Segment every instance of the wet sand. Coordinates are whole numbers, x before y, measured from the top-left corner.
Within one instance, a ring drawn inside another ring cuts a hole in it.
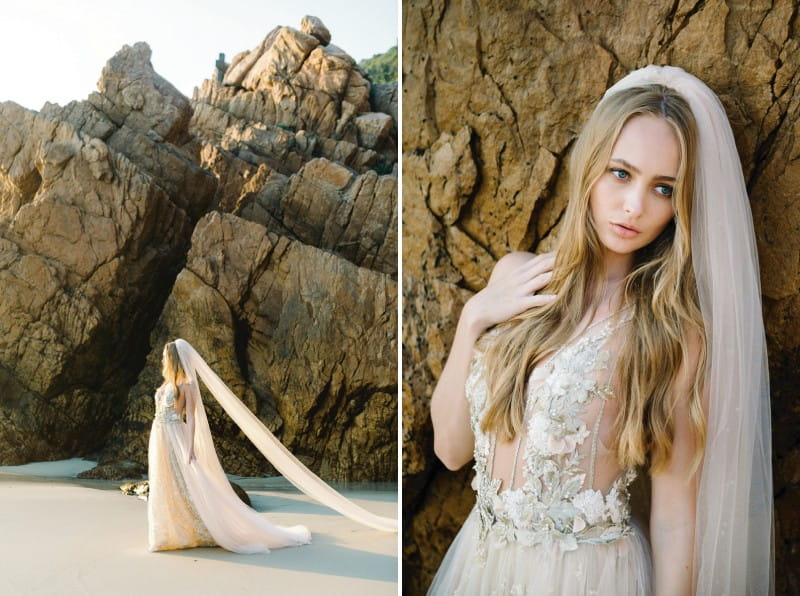
[[[147,552],[146,502],[123,494],[115,481],[80,480],[71,477],[94,464],[77,460],[0,468],[0,594],[119,595],[195,594],[200,595],[261,594],[300,596],[306,594],[342,595],[367,594],[398,594],[398,535],[368,529],[311,500],[282,479],[235,479],[250,495],[254,508],[272,521],[282,525],[306,524],[314,535],[312,545],[276,550],[269,554],[238,555],[216,547],[155,553]],[[371,511],[386,516],[397,515],[397,494],[395,485],[353,485],[341,490],[345,495]]]

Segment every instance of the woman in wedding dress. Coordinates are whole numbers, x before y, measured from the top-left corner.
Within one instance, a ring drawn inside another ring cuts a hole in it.
[[[272,549],[311,543],[311,534],[305,526],[282,527],[273,524],[243,503],[233,491],[216,455],[197,379],[201,379],[207,389],[268,460],[289,480],[308,495],[362,524],[385,531],[396,531],[397,520],[375,515],[354,504],[326,484],[295,458],[227,387],[187,341],[179,339],[165,344],[162,363],[164,382],[155,393],[155,414],[148,449],[149,478],[148,517],[148,542],[150,551],[168,550],[217,545],[237,553],[268,552]]]
[[[773,589],[771,540],[772,508],[768,383],[755,241],[743,177],[728,119],[717,97],[699,80],[678,68],[650,66],[632,73],[608,90],[581,133],[572,154],[570,197],[556,254],[511,253],[498,261],[486,287],[469,300],[462,311],[448,360],[432,396],[435,453],[450,469],[458,469],[474,457],[476,504],[443,560],[429,594],[633,595],[654,594],[769,594]],[[649,473],[652,490],[649,536],[630,519],[628,488],[637,473]]]

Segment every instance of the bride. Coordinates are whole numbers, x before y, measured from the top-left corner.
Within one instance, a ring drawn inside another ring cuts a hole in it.
[[[397,521],[370,513],[339,494],[298,461],[230,390],[187,341],[178,339],[165,345],[162,362],[163,383],[154,394],[156,411],[149,442],[148,457],[150,491],[148,501],[148,540],[150,552],[216,545],[237,553],[268,552],[272,549],[311,543],[311,534],[305,526],[282,527],[273,524],[243,503],[233,491],[217,458],[199,388],[198,377],[224,409],[275,468],[302,491],[323,504],[362,524],[384,531],[397,531]]]

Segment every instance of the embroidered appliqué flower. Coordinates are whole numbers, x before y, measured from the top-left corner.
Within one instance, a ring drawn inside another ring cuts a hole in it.
[[[591,525],[598,523],[604,518],[606,510],[606,505],[605,500],[601,492],[596,490],[588,489],[577,494],[572,500],[573,505],[575,505],[582,514],[587,523]]]
[[[605,543],[630,533],[627,487],[636,475],[629,470],[616,480],[606,495],[590,488],[582,490],[587,475],[579,448],[591,434],[582,418],[585,408],[594,399],[606,399],[611,396],[610,388],[598,382],[598,372],[608,368],[609,352],[601,347],[615,328],[609,322],[565,346],[532,374],[527,396],[530,410],[526,427],[527,433],[521,451],[524,480],[522,487],[507,489],[498,494],[501,480],[491,478],[491,465],[494,454],[493,440],[481,431],[480,424],[488,398],[482,354],[477,351],[465,386],[471,409],[470,416],[475,438],[475,488],[479,531],[478,561],[485,560],[487,544],[508,544],[514,542],[521,545],[556,544],[562,551],[575,550],[580,542]]]

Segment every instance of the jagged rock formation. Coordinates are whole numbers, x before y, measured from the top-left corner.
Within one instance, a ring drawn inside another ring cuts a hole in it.
[[[302,164],[316,157],[324,157],[350,167],[360,173],[372,168],[381,173],[389,173],[396,160],[396,134],[392,136],[393,122],[389,114],[373,110],[370,104],[370,84],[347,54],[333,45],[323,45],[318,38],[287,27],[279,27],[271,32],[257,48],[234,57],[220,84],[213,80],[205,80],[193,99],[194,113],[191,125],[192,133],[207,143],[218,145],[245,161],[256,165],[265,164],[284,175],[296,172]]]
[[[287,178],[273,173],[258,193],[250,195],[236,205],[234,212],[248,219],[283,230],[284,234],[298,239],[305,243],[332,251],[354,263],[394,275],[397,271],[397,209],[396,178],[388,176],[378,176],[373,170],[358,176],[346,167],[322,158],[317,158],[307,163],[297,174]]]
[[[796,514],[800,493],[797,470],[800,453],[795,430],[798,426],[797,363],[800,356],[800,258],[800,211],[794,198],[800,170],[798,136],[800,117],[800,19],[795,3],[782,2],[761,6],[722,2],[662,2],[595,6],[560,3],[510,6],[484,0],[472,3],[414,0],[403,4],[403,177],[403,303],[404,541],[404,585],[409,594],[423,594],[451,538],[474,501],[467,480],[470,472],[449,473],[434,459],[428,409],[430,394],[443,365],[463,301],[484,286],[495,260],[512,250],[546,251],[554,246],[567,196],[567,160],[574,138],[605,89],[629,71],[649,63],[679,65],[705,80],[720,96],[730,116],[750,193],[762,270],[762,287],[769,348],[773,405],[778,593],[798,593],[800,586],[797,559],[800,530]]]
[[[154,389],[160,384],[160,353],[164,342],[179,335],[191,341],[247,405],[318,473],[331,480],[390,480],[396,473],[396,184],[396,128],[393,116],[370,106],[370,86],[348,55],[333,45],[321,45],[327,30],[319,20],[308,16],[303,25],[311,35],[286,27],[276,28],[255,51],[238,55],[224,73],[225,82],[205,81],[194,99],[188,99],[152,70],[147,44],[127,45],[106,64],[95,94],[63,107],[49,104],[37,114],[10,103],[0,104],[0,272],[5,285],[0,317],[0,460],[4,464],[91,454],[100,457],[101,465],[83,476],[117,478],[144,471]],[[250,474],[269,471],[269,467],[218,408],[206,404],[221,459],[231,473]]]
[[[0,276],[3,280],[4,298],[0,307],[0,377],[3,388],[0,406],[0,459],[7,464],[63,457],[96,449],[124,408],[126,388],[137,373],[148,345],[137,329],[151,327],[180,263],[194,223],[213,197],[215,179],[182,155],[170,141],[187,134],[189,102],[175,101],[179,93],[154,73],[141,74],[150,52],[142,43],[126,52],[131,79],[127,94],[114,84],[120,63],[112,59],[104,70],[99,91],[87,101],[60,107],[49,105],[38,115],[9,102],[0,105],[0,206]],[[129,101],[140,106],[133,118]],[[159,130],[160,142],[147,134]]]
[[[349,55],[324,40],[318,24],[306,16],[304,34],[288,27],[275,28],[256,49],[235,56],[220,83],[207,79],[195,94],[190,130],[201,145],[199,163],[216,174],[221,184],[215,200],[219,208],[261,223],[278,232],[334,252],[358,264],[396,275],[397,227],[396,159],[397,125],[396,85],[382,85],[372,89]]]
[[[152,387],[159,385],[160,349],[169,338],[183,337],[209,358],[209,364],[296,456],[325,477],[340,480],[366,480],[396,475],[396,445],[390,433],[377,430],[396,423],[396,391],[392,377],[395,371],[397,288],[391,276],[354,265],[335,255],[269,232],[261,225],[229,214],[209,213],[196,226],[185,268],[180,272],[152,335],[154,347],[138,383],[131,389],[127,413],[115,430],[105,461],[136,460],[146,451],[147,433],[142,431],[152,418]],[[264,460],[236,431],[236,427],[213,400],[206,400],[209,421],[225,471],[240,474],[271,471]],[[370,308],[347,308],[359,304]]]

